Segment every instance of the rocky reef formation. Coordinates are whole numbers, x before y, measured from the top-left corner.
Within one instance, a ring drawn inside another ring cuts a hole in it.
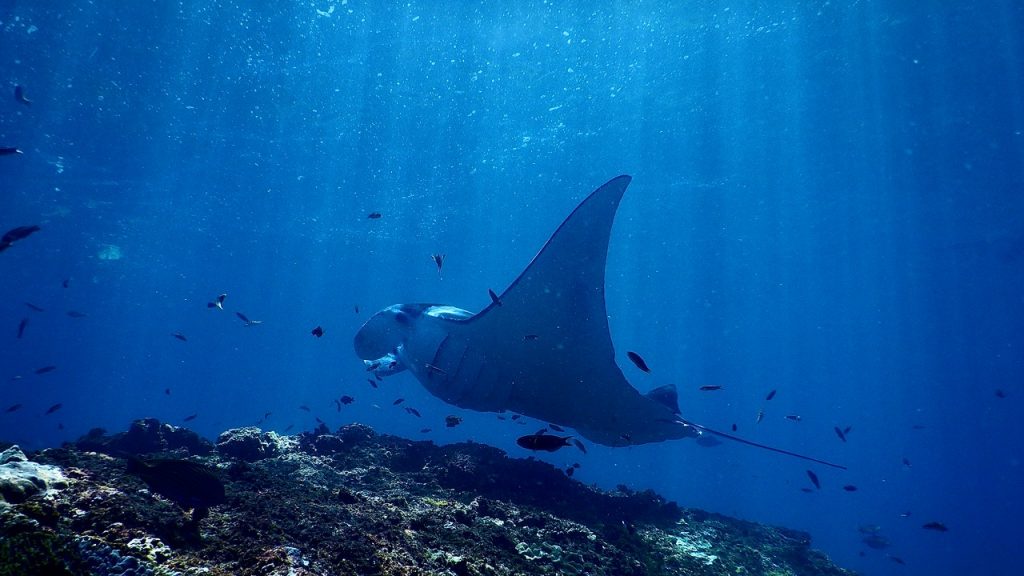
[[[810,548],[808,534],[744,522],[696,510],[684,510],[651,492],[603,492],[579,483],[548,464],[530,459],[512,459],[499,449],[472,443],[444,446],[381,435],[360,424],[286,437],[252,428],[224,432],[214,447],[186,430],[149,420],[136,422],[128,432],[111,436],[97,430],[73,444],[24,457],[12,448],[0,472],[0,576],[20,574],[173,575],[443,575],[582,574],[593,575],[850,575]],[[225,500],[196,518],[128,472],[125,458],[142,454],[202,462],[224,483]],[[34,486],[21,491],[3,488],[4,482]]]

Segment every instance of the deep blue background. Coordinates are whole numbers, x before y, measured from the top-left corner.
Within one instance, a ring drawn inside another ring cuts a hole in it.
[[[0,0],[0,146],[19,146],[25,155],[0,157],[0,229],[36,223],[44,230],[0,255],[0,437],[35,449],[77,437],[95,425],[121,431],[136,417],[153,416],[175,423],[196,412],[195,429],[209,436],[272,413],[265,427],[309,429],[318,415],[332,426],[359,420],[386,432],[447,442],[474,438],[525,456],[512,439],[537,428],[456,410],[429,397],[411,377],[399,376],[372,390],[350,340],[370,312],[396,302],[441,301],[476,310],[512,281],[559,223],[590,190],[621,172],[636,176],[615,223],[608,270],[608,309],[621,367],[639,390],[676,382],[685,417],[761,441],[845,462],[848,473],[816,468],[824,489],[806,495],[805,463],[733,444],[705,450],[688,441],[551,455],[557,466],[581,461],[580,481],[655,489],[685,505],[807,530],[838,563],[871,574],[1020,573],[1024,352],[1024,52],[1024,10],[1018,2],[558,2],[267,2],[97,2],[61,5]],[[894,545],[887,552],[864,548],[856,527],[876,523]],[[642,352],[654,372],[644,376],[625,360],[626,349]],[[390,404],[399,396],[424,413],[421,420]],[[205,307],[220,291],[229,293],[225,313]],[[338,414],[331,400],[344,392],[357,400]],[[31,108],[13,100],[13,84],[25,85]],[[108,244],[121,248],[121,260],[98,258]],[[920,529],[930,519],[949,525],[945,534]],[[444,429],[445,414],[464,416],[462,427]],[[447,253],[442,280],[429,258]],[[265,322],[246,329],[234,310]],[[831,427],[853,426],[845,445]],[[23,340],[14,337],[23,317],[30,318]],[[327,332],[319,341],[308,334],[319,323]],[[720,392],[698,392],[705,383],[725,386]]]

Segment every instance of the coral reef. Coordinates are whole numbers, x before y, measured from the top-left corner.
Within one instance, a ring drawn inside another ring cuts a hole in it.
[[[754,524],[696,510],[684,510],[651,492],[633,492],[623,487],[611,494],[583,485],[543,462],[508,458],[500,449],[472,443],[444,446],[381,435],[362,425],[349,425],[332,433],[324,427],[289,438],[251,428],[227,431],[218,439],[216,452],[201,452],[203,443],[171,441],[185,436],[154,421],[139,421],[126,433],[110,436],[96,430],[74,444],[33,454],[30,462],[11,450],[12,461],[0,467],[29,464],[60,474],[38,490],[0,506],[0,576],[19,574],[169,575],[174,574],[245,575],[438,574],[455,576],[531,574],[646,575],[848,575],[811,548],[807,534]],[[214,468],[225,486],[226,502],[195,518],[126,471],[127,447],[139,448],[132,455],[183,456]]]

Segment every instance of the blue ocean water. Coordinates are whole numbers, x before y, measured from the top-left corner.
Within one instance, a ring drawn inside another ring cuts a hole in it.
[[[0,231],[36,223],[43,229],[0,254],[0,438],[34,449],[56,445],[98,426],[122,431],[132,419],[150,415],[213,436],[226,428],[254,424],[281,431],[365,421],[379,431],[441,442],[479,440],[527,457],[513,439],[536,428],[454,408],[428,395],[410,375],[395,376],[373,389],[352,349],[352,336],[373,311],[398,302],[439,302],[479,310],[516,277],[555,228],[590,191],[620,172],[634,175],[613,229],[607,275],[608,316],[621,368],[639,390],[675,383],[686,418],[752,439],[844,463],[840,472],[732,443],[705,449],[688,440],[540,456],[561,467],[579,461],[578,480],[607,487],[652,488],[681,504],[807,531],[836,562],[865,574],[1020,573],[1024,372],[1024,105],[1022,98],[1024,6],[1010,0],[982,2],[377,2],[357,0],[49,3],[2,0],[0,15],[0,145],[24,152],[0,157]],[[892,544],[880,551],[860,541],[871,525]],[[638,350],[653,368],[649,376],[633,368],[624,351]],[[806,494],[808,467],[820,476],[823,488]],[[343,393],[356,400],[339,412],[332,401]],[[234,316],[239,311],[264,323],[247,327]],[[949,526],[945,534],[921,528],[932,520]],[[435,252],[447,255],[440,275],[430,258]],[[443,426],[448,413],[465,419],[457,428]],[[224,312],[206,305],[227,292]],[[31,105],[13,98],[19,84]],[[843,443],[832,429],[851,427]]]

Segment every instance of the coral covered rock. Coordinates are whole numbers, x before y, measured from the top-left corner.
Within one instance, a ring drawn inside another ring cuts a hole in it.
[[[0,501],[5,501],[11,503],[20,503],[39,493],[49,489],[64,488],[67,484],[67,480],[58,467],[30,462],[17,446],[13,446],[0,453]]]
[[[0,574],[206,574],[211,576],[392,574],[447,575],[589,574],[593,576],[625,576],[770,574],[842,576],[848,574],[811,549],[808,535],[681,508],[650,492],[605,492],[581,484],[545,463],[510,458],[499,449],[471,443],[443,446],[377,434],[364,426],[352,425],[331,433],[325,427],[290,438],[250,428],[222,433],[217,453],[201,460],[224,484],[225,500],[198,518],[126,472],[126,460],[68,446],[44,451],[33,458],[39,464],[63,468],[70,481],[65,489],[43,495],[36,493],[13,505],[0,504]],[[8,465],[28,463],[14,452]]]

